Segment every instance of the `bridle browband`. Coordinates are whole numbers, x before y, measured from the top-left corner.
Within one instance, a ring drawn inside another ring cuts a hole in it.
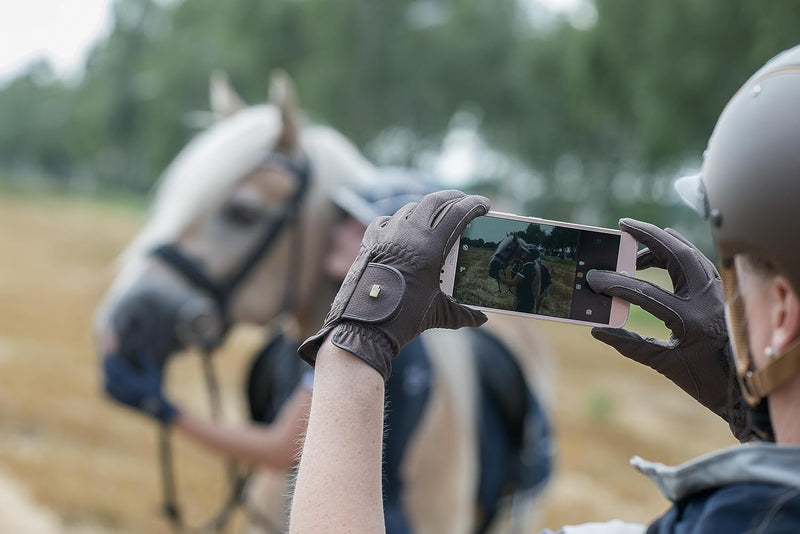
[[[153,249],[150,254],[171,268],[193,286],[212,298],[224,323],[219,342],[231,323],[228,313],[232,295],[260,262],[287,225],[294,229],[296,241],[301,241],[302,233],[297,223],[302,206],[310,186],[311,174],[310,163],[306,157],[297,160],[280,153],[271,153],[258,167],[275,167],[285,170],[295,178],[296,184],[294,193],[277,215],[268,217],[264,224],[264,233],[260,241],[245,257],[239,267],[221,281],[216,281],[209,276],[200,263],[184,254],[175,244],[164,244]],[[235,509],[243,500],[249,472],[242,472],[234,460],[229,460],[227,468],[230,490],[221,508],[205,525],[192,529],[185,525],[177,498],[173,462],[173,456],[169,428],[162,424],[160,430],[159,454],[162,474],[163,500],[162,511],[172,525],[174,531],[216,532],[225,527]],[[203,356],[204,375],[208,391],[213,419],[218,419],[221,412],[221,403],[217,381],[211,360],[212,351],[216,346],[203,346]],[[294,308],[292,289],[297,275],[296,269],[289,268],[285,292],[278,315]],[[261,523],[264,528],[278,534],[282,530],[267,518],[252,511],[253,519]],[[302,248],[301,242],[297,248],[299,252]]]

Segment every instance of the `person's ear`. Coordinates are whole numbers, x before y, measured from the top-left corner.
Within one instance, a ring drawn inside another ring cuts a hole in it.
[[[777,298],[772,311],[772,321],[773,325],[772,346],[777,354],[784,352],[788,346],[800,337],[800,300],[789,281],[781,275],[776,275],[772,281],[772,289]]]

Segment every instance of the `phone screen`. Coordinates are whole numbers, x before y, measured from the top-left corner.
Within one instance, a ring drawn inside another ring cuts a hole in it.
[[[488,215],[477,218],[470,223],[462,234],[455,266],[453,297],[459,303],[489,308],[609,325],[613,298],[593,292],[584,279],[590,269],[616,270],[621,237],[618,233],[606,232],[509,219]]]

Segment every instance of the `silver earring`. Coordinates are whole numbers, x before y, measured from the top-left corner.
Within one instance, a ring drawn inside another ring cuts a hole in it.
[[[771,346],[767,346],[764,351],[765,356],[770,359],[774,358],[775,356],[775,351],[773,347]]]

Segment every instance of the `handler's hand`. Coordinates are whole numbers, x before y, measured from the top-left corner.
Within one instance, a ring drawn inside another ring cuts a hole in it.
[[[666,269],[673,283],[673,294],[649,282],[610,271],[590,271],[587,275],[588,284],[595,291],[624,299],[642,308],[664,322],[673,334],[666,340],[647,339],[626,329],[592,328],[593,337],[613,347],[624,356],[646,365],[661,373],[702,404],[728,422],[734,435],[741,441],[749,436],[747,413],[735,375],[725,319],[723,292],[719,275],[713,264],[696,248],[678,233],[670,229],[663,230],[653,225],[631,219],[622,219],[618,226],[647,247],[638,253],[637,269],[657,268]]]
[[[103,357],[104,389],[107,395],[119,403],[141,412],[165,424],[171,423],[179,413],[177,409],[165,396],[162,391],[162,372],[154,357],[139,358],[143,366],[138,370],[128,358],[116,354]]]
[[[393,216],[376,218],[366,230],[359,254],[348,273],[319,332],[305,341],[298,351],[303,359],[314,365],[318,349],[330,332],[333,344],[352,353],[373,367],[387,380],[391,372],[391,361],[408,342],[428,328],[456,328],[482,325],[486,320],[485,314],[458,304],[439,289],[440,270],[448,253],[470,220],[489,211],[489,200],[480,196],[468,196],[459,191],[441,191],[424,196],[419,202],[406,205]]]

